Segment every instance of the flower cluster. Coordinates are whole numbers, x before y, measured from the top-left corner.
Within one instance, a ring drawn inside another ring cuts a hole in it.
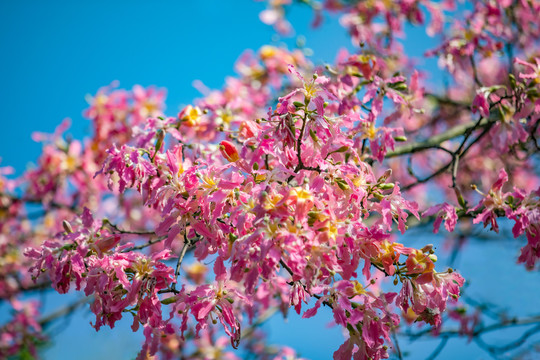
[[[494,231],[498,232],[497,216],[504,216],[514,221],[512,232],[515,238],[525,234],[527,239],[527,244],[521,250],[521,254],[517,262],[524,263],[528,268],[533,269],[540,257],[540,188],[539,188],[528,193],[518,188],[514,188],[514,192],[503,192],[503,187],[508,181],[508,173],[502,168],[497,180],[486,195],[472,211],[477,213],[473,221],[475,223],[483,223],[485,227],[489,224]]]

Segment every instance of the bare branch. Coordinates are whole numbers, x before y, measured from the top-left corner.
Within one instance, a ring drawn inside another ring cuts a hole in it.
[[[95,298],[91,295],[86,297],[81,298],[74,302],[66,306],[61,308],[50,314],[43,317],[39,320],[40,325],[45,326],[57,319],[65,316],[71,314],[75,310],[80,307],[92,301]]]
[[[410,154],[433,148],[440,148],[440,144],[446,141],[466,134],[474,129],[482,128],[494,122],[494,120],[482,118],[480,122],[476,121],[472,121],[464,124],[458,125],[440,134],[431,137],[422,142],[415,142],[398,147],[393,151],[389,151],[384,158],[390,158],[408,154]]]

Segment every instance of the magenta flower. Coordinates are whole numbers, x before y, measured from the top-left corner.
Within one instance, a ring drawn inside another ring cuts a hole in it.
[[[485,228],[488,224],[491,224],[491,228],[496,232],[498,232],[498,225],[496,220],[497,216],[497,211],[510,214],[511,210],[510,206],[506,203],[507,197],[511,194],[502,192],[503,185],[508,181],[508,176],[505,170],[501,168],[497,181],[492,186],[489,192],[485,197],[477,206],[470,211],[482,210],[473,220],[474,225],[483,221]]]
[[[434,222],[433,227],[434,227],[433,232],[438,233],[441,224],[444,219],[445,223],[445,227],[448,232],[453,232],[456,225],[458,219],[455,207],[446,203],[442,203],[444,204],[435,205],[431,207],[422,213],[422,217],[428,216],[437,215]]]

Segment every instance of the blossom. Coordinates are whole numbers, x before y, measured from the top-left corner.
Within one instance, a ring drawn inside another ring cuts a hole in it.
[[[201,109],[197,106],[193,107],[192,105],[188,105],[178,114],[178,118],[183,122],[183,124],[189,127],[192,127],[198,124],[199,124],[202,114],[202,113]]]
[[[474,113],[479,112],[481,116],[487,118],[489,117],[490,109],[489,103],[487,99],[485,94],[482,92],[478,92],[474,99],[472,103],[472,112]]]
[[[39,303],[35,301],[31,301],[24,303],[17,301],[13,301],[12,304],[15,308],[14,314],[10,320],[0,328],[0,356],[8,358],[21,354],[25,349],[33,357],[37,357],[37,345],[41,342],[47,340],[42,333],[42,326],[38,323],[39,309]]]
[[[398,228],[403,234],[405,231],[405,224],[408,214],[404,211],[406,210],[410,211],[417,219],[421,218],[417,211],[418,207],[416,203],[406,200],[401,197],[401,193],[398,186],[394,186],[392,193],[382,199],[380,205],[384,223],[388,228],[392,227],[394,217],[397,218]]]
[[[540,80],[540,58],[535,58],[533,64],[533,61],[528,62],[520,59],[519,58],[515,58],[515,63],[519,64],[528,69],[529,69],[529,72],[521,72],[519,73],[519,77],[525,79],[529,79],[537,82],[537,84]]]
[[[327,77],[314,74],[310,81],[306,81],[304,78],[293,65],[289,64],[288,68],[289,72],[297,77],[302,83],[302,87],[296,89],[284,96],[279,98],[281,108],[290,106],[291,104],[293,96],[299,93],[303,94],[306,101],[308,102],[312,100],[315,103],[317,112],[319,116],[324,116],[324,98],[319,93],[323,93],[328,97],[335,100],[335,96],[328,91],[325,85],[330,81]]]
[[[135,85],[132,90],[134,103],[133,107],[134,121],[135,124],[139,123],[150,117],[156,117],[162,115],[162,111],[164,107],[164,102],[166,95],[165,89],[157,89],[150,87],[146,89],[139,85]]]
[[[108,174],[108,184],[111,190],[117,183],[119,192],[123,192],[128,188],[137,186],[140,192],[143,192],[144,185],[152,176],[156,174],[156,170],[151,161],[143,157],[139,149],[124,145],[119,149],[115,146],[109,150],[109,156],[103,165],[102,169],[96,173],[95,177],[100,174]],[[117,177],[115,178],[109,175],[116,173]]]
[[[464,279],[457,273],[451,270],[444,272],[433,272],[431,277],[422,276],[415,280],[404,280],[402,289],[396,299],[396,304],[401,307],[403,311],[407,312],[411,303],[413,312],[418,315],[418,319],[435,326],[441,325],[441,313],[446,309],[447,299],[454,301],[458,299],[460,294],[459,289],[464,285]]]
[[[197,329],[199,331],[205,328],[208,323],[208,319],[215,315],[219,319],[223,326],[226,333],[230,336],[232,345],[236,347],[240,340],[241,332],[240,323],[235,316],[233,310],[233,305],[235,301],[246,301],[247,299],[236,290],[234,284],[224,281],[218,281],[217,285],[203,285],[198,287],[190,293],[189,302],[193,298],[194,303],[191,307],[191,311],[195,318],[198,322]]]
[[[445,221],[445,227],[448,232],[452,232],[456,226],[458,218],[455,207],[446,203],[442,203],[444,204],[435,205],[431,207],[421,214],[423,217],[428,216],[437,215],[434,222],[433,226],[434,228],[433,232],[438,233],[441,224],[444,219]]]
[[[494,231],[498,233],[498,225],[496,219],[498,210],[505,212],[506,211],[510,211],[510,208],[506,202],[506,198],[511,194],[502,192],[503,185],[508,181],[508,176],[505,169],[501,169],[497,181],[492,186],[486,197],[474,208],[470,211],[475,211],[482,210],[472,221],[476,224],[482,222],[484,223],[484,228],[489,223]]]

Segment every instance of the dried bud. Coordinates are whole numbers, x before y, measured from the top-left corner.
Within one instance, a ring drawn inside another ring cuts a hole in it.
[[[69,222],[65,220],[63,220],[62,224],[64,229],[68,234],[73,233],[73,230]]]
[[[378,180],[379,183],[385,182],[391,175],[392,174],[392,170],[391,169],[387,169],[383,174]]]
[[[420,250],[425,253],[430,252],[433,248],[433,244],[429,244],[425,246]]]

